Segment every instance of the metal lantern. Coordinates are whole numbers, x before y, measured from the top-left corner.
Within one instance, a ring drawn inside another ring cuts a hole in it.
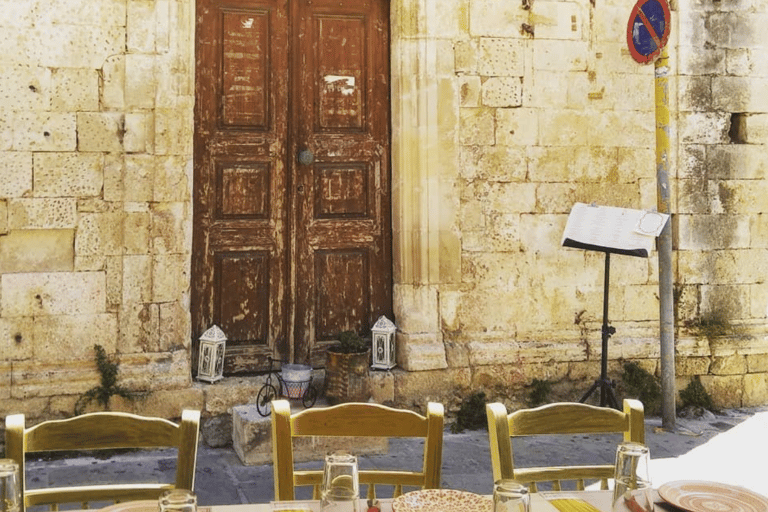
[[[215,382],[223,378],[224,355],[226,342],[227,338],[223,332],[218,326],[214,325],[202,334],[199,340],[198,372],[197,379],[211,382]]]
[[[377,321],[372,328],[372,362],[373,360],[372,368],[388,370],[396,366],[395,335],[397,329],[394,323],[382,315]]]

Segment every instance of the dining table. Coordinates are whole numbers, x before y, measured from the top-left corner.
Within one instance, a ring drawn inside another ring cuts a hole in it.
[[[633,512],[624,506],[616,511],[612,511],[611,505],[612,497],[612,491],[560,491],[556,492],[548,491],[531,494],[530,507],[530,512],[563,512],[552,504],[552,500],[561,499],[569,499],[580,500],[592,505],[600,512]],[[204,506],[198,507],[198,512],[321,512],[320,502],[316,500],[299,500],[295,501],[282,501],[266,503],[250,504]],[[393,512],[392,499],[380,499],[378,505],[381,512]],[[366,501],[361,499],[359,508],[360,512],[365,512],[368,508]],[[112,512],[131,512],[129,511],[108,511]],[[486,496],[490,500],[492,496]]]

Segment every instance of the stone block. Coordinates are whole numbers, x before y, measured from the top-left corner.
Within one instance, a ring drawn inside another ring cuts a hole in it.
[[[764,373],[768,372],[768,354],[755,354],[746,356],[747,370],[748,373]]]
[[[126,71],[125,56],[121,51],[105,59],[100,68],[102,80],[103,85],[100,90],[100,101],[105,109],[114,110],[121,110],[125,108],[125,91],[126,79],[125,75]]]
[[[255,376],[253,377],[227,377],[214,383],[209,383],[201,381],[196,382],[192,385],[201,391],[205,396],[205,409],[206,413],[216,415],[233,414],[233,407],[240,406],[246,404],[255,404],[259,390],[265,381],[265,376]]]
[[[552,110],[548,115],[539,119],[539,140],[541,145],[546,146],[587,146],[589,128],[588,123],[590,122],[589,115],[583,112],[572,110]]]
[[[134,401],[126,405],[136,414],[166,418],[175,421],[179,420],[184,409],[190,409],[203,411],[205,408],[205,400],[202,390],[192,387],[184,387],[179,389],[155,390],[145,395],[141,395]],[[121,401],[115,398],[115,403],[117,404]]]
[[[45,67],[16,65],[12,66],[1,65],[0,70],[0,88],[3,92],[3,107],[13,111],[51,111],[51,70]]]
[[[57,67],[98,69],[107,57],[123,53],[125,49],[125,24],[123,20],[114,20],[116,24],[105,23],[100,21],[92,25],[86,25],[79,22],[71,24],[56,23],[54,31],[50,26],[39,25],[27,32],[27,39],[31,41],[30,47],[34,48],[37,59],[40,65],[53,68]],[[108,4],[115,5],[115,1]],[[63,9],[57,12],[66,12]],[[77,51],[72,50],[77,47]]]
[[[731,356],[719,357],[713,357],[709,372],[714,375],[740,375],[746,373],[747,366],[745,357],[741,355],[729,355]]]
[[[0,237],[0,273],[72,271],[74,258],[73,247],[74,232],[70,230],[26,230],[22,231],[12,231],[6,236]]]
[[[118,152],[123,150],[123,135],[125,128],[124,114],[109,112],[78,112],[77,117],[78,143],[78,150],[82,152]]]
[[[5,401],[10,400],[11,396],[12,368],[11,362],[0,361],[0,399]]]
[[[153,206],[151,214],[151,228],[150,232],[152,243],[152,249],[157,254],[182,253],[187,250],[191,243],[185,237],[186,232],[185,227],[188,221],[188,209],[186,203],[158,203]]]
[[[22,230],[71,229],[76,227],[77,211],[76,198],[44,198],[40,199],[15,199],[7,202],[7,221],[9,230]]]
[[[179,302],[167,302],[159,304],[159,325],[162,326],[159,337],[160,345],[160,351],[172,351],[180,347],[187,350],[191,350],[191,321],[189,309]]]
[[[744,375],[744,390],[742,402],[742,406],[747,407],[752,407],[765,405],[768,401],[768,373],[756,373]]]
[[[524,51],[525,46],[522,41],[505,38],[480,38],[478,45],[478,74],[483,76],[496,77],[523,77],[525,66]]]
[[[124,182],[132,184],[128,187],[124,188],[124,197],[125,201],[134,202],[151,202],[153,199],[153,184],[155,172],[155,158],[150,155],[126,155],[125,159]]]
[[[46,152],[75,151],[77,139],[76,126],[76,114],[70,113],[23,111],[13,113],[13,149],[24,151]]]
[[[546,40],[537,38],[532,42],[533,50],[533,69],[552,71],[561,73],[565,71],[586,71],[587,67],[589,51],[589,44],[585,41],[551,40]]]
[[[457,74],[462,74],[473,75],[477,74],[478,64],[478,39],[465,39],[454,42],[454,66]]]
[[[681,112],[679,118],[679,130],[680,138],[682,143],[714,144],[725,144],[729,142],[728,132],[730,128],[730,115],[726,112]]]
[[[158,254],[153,257],[152,262],[152,283],[151,285],[153,302],[162,302],[177,301],[182,299],[189,286],[190,265],[189,254]]]
[[[32,359],[34,357],[35,343],[34,336],[35,318],[29,317],[0,318],[0,346],[7,361],[15,361]],[[10,366],[8,370],[10,373]]]
[[[160,352],[159,304],[142,303],[120,303],[118,307],[120,323],[119,333],[120,341],[120,347],[127,352]]]
[[[33,158],[31,152],[0,152],[0,174],[3,178],[0,182],[0,197],[5,198],[9,198],[22,197],[30,192],[32,188],[33,168]]]
[[[517,4],[492,0],[472,0],[469,7],[469,34],[474,37],[483,36],[513,38],[523,39],[524,35],[518,31],[521,24],[528,22],[528,13]]]
[[[120,376],[119,380],[126,387],[134,391],[150,391],[183,389],[191,387],[191,373],[189,355],[187,350],[176,350],[172,352],[121,354],[120,359]]]
[[[0,276],[0,285],[3,291],[0,306],[4,317],[58,315],[74,315],[104,313],[105,309],[105,278],[102,272],[56,272],[52,273],[28,273],[6,274]]]
[[[722,48],[713,48],[706,45],[699,46],[683,45],[678,46],[678,59],[680,75],[706,75],[713,76],[725,74],[726,69],[726,50]]]
[[[129,52],[142,53],[154,53],[155,49],[155,33],[157,29],[157,21],[155,15],[156,2],[148,0],[131,0],[127,2],[127,22],[127,49]]]
[[[522,83],[520,78],[516,77],[491,77],[482,84],[482,105],[489,107],[518,107],[522,105]]]
[[[153,189],[154,201],[159,202],[186,202],[190,201],[192,187],[191,182],[192,174],[191,170],[192,164],[192,159],[187,155],[182,156],[177,156],[157,157],[156,162]]]
[[[52,91],[51,107],[53,111],[66,112],[93,112],[99,110],[99,76],[96,69],[82,68],[55,68],[51,71]]]
[[[539,110],[527,108],[500,108],[496,110],[496,134],[495,138],[497,145],[504,147],[513,148],[516,146],[523,148],[537,145],[539,142]]]
[[[79,218],[75,248],[78,256],[107,255],[118,255],[123,253],[123,235],[122,226],[123,214],[119,212],[108,212],[104,213],[81,214]]]
[[[150,302],[152,295],[152,257],[149,255],[127,255],[123,257],[123,303],[126,304]]]
[[[71,359],[93,359],[93,346],[97,344],[102,346],[108,354],[115,352],[117,346],[118,332],[117,315],[109,313],[68,316],[47,316],[36,318],[33,332],[35,360],[44,362],[57,363]]]
[[[585,29],[589,29],[590,13],[584,4],[570,2],[538,1],[536,6],[535,33],[537,39],[570,40],[578,41],[582,39]]]
[[[125,255],[149,254],[150,250],[150,228],[152,217],[148,212],[126,212],[122,218],[123,230],[123,246]]]
[[[260,465],[270,463],[272,459],[271,417],[261,417],[255,405],[242,405],[233,408],[232,417],[232,440],[235,451],[244,465]],[[294,441],[294,462],[302,462],[322,459],[322,454],[334,451],[345,450],[361,455],[384,454],[388,452],[389,444],[387,438],[331,437],[314,437],[300,438]],[[292,409],[292,414],[299,411]]]
[[[126,54],[125,59],[125,107],[132,110],[143,109],[150,109],[155,107],[155,98],[157,85],[156,72],[156,60],[154,55],[144,54]]]
[[[393,403],[395,398],[395,378],[391,371],[371,371],[369,374],[370,380],[371,396],[372,402],[383,404]]]
[[[715,407],[730,408],[741,407],[744,396],[744,377],[740,375],[725,376],[703,375],[699,378],[703,386],[712,399]]]
[[[393,301],[395,308],[402,307],[400,311],[395,310],[395,317],[403,320],[398,320],[398,331],[403,332],[413,333],[424,332],[438,332],[439,320],[436,313],[438,301],[437,288],[430,286],[419,286],[395,285],[394,290],[395,299]]]
[[[89,389],[99,385],[99,375],[93,359],[67,360],[65,365],[61,360],[50,362],[43,362],[32,360],[14,361],[12,368],[12,380],[11,397],[24,400],[50,396],[52,388],[60,394],[81,395]]]
[[[698,111],[702,112],[714,109],[713,108],[712,76],[703,76],[695,75],[693,76],[682,76],[678,78],[680,110],[687,111]]]
[[[408,371],[422,371],[438,369],[445,369],[447,365],[444,346],[437,338],[437,334],[428,333],[426,334],[406,334],[398,332],[396,336],[396,344],[397,362],[399,366]]]
[[[155,150],[157,155],[190,155],[192,151],[192,143],[194,131],[194,117],[192,107],[190,106],[186,108],[155,108]]]
[[[688,377],[696,375],[706,375],[709,371],[711,360],[709,357],[675,357],[675,375]]]
[[[458,85],[460,98],[459,101],[460,107],[464,107],[475,108],[480,107],[481,87],[481,78],[478,76],[470,76],[462,75],[458,77]]]
[[[678,217],[678,250],[701,251],[740,248],[749,248],[751,244],[750,227],[751,218],[746,215],[682,215]]]
[[[154,149],[154,116],[150,113],[145,113],[129,113],[125,114],[123,145],[126,152],[131,153],[151,153]]]
[[[495,117],[493,109],[481,108],[474,109],[462,108],[460,111],[460,120],[459,127],[460,131],[459,138],[461,144],[470,145],[476,144],[485,145],[491,145],[495,144]]]
[[[34,188],[36,197],[96,197],[100,196],[103,184],[103,171],[104,157],[97,153],[73,153],[44,153],[36,154],[34,160]]]

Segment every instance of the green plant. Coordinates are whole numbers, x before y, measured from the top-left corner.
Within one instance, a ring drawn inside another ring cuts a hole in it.
[[[711,398],[702,384],[701,384],[699,376],[695,376],[686,387],[680,391],[680,397],[683,408],[688,406],[699,407],[709,410],[713,410],[714,406]]]
[[[485,410],[486,400],[486,396],[484,392],[475,392],[466,399],[461,405],[457,415],[455,423],[451,427],[452,433],[458,433],[462,432],[466,429],[475,430],[482,428],[487,429],[487,419]]]
[[[624,372],[622,378],[629,394],[635,397],[643,403],[646,413],[651,414],[656,414],[660,411],[662,394],[660,384],[657,378],[653,375],[634,362],[628,362],[623,365]]]
[[[331,350],[338,353],[350,354],[355,353],[365,353],[370,347],[369,341],[361,337],[354,331],[349,330],[340,333],[339,338],[339,342],[337,345],[333,346]]]
[[[530,385],[530,391],[528,397],[528,403],[529,407],[536,407],[547,402],[549,394],[552,388],[552,384],[548,381],[539,379],[534,379]]]
[[[109,404],[111,397],[116,395],[129,400],[134,399],[129,390],[117,384],[117,377],[119,364],[111,361],[102,346],[96,344],[94,346],[96,366],[100,376],[100,385],[90,389],[81,395],[75,404],[74,412],[76,416],[82,414],[88,403],[95,399],[103,408],[108,409]]]

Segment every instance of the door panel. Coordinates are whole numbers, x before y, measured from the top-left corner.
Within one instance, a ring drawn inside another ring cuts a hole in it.
[[[372,0],[333,1],[329,0],[298,1],[298,57],[293,68],[295,96],[312,100],[301,102],[293,117],[296,132],[293,153],[308,149],[314,156],[314,162],[308,165],[297,164],[294,173],[298,191],[295,210],[297,221],[296,237],[297,307],[294,341],[298,355],[310,349],[319,354],[327,341],[336,339],[339,332],[350,329],[362,333],[369,330],[381,313],[391,315],[391,240],[389,198],[388,1]]]
[[[288,56],[287,0],[198,0],[197,14],[195,156],[195,200],[192,271],[192,299],[193,333],[194,339],[212,324],[219,325],[228,338],[225,366],[225,373],[245,372],[264,367],[267,355],[280,355],[287,348],[279,344],[287,338],[286,286],[288,277],[286,220],[287,212],[287,153],[288,121],[287,114]]]
[[[265,356],[322,365],[325,343],[346,328],[366,332],[381,314],[391,314],[391,246],[389,188],[388,0],[197,0],[195,159],[195,187],[192,280],[193,339],[215,322],[228,337],[225,370],[228,374],[264,369]],[[301,150],[311,151],[313,159],[298,163]]]

